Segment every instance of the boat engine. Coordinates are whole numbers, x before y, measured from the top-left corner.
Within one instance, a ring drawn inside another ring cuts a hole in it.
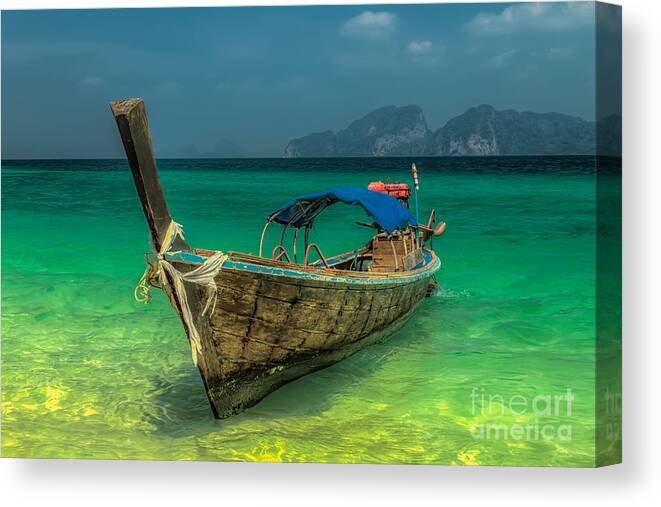
[[[404,183],[385,183],[381,181],[377,181],[369,183],[368,190],[387,194],[397,199],[408,208],[408,202],[411,192],[409,185]]]

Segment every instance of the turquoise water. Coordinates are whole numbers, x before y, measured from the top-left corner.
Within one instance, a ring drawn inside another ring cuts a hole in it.
[[[590,466],[594,464],[595,278],[595,177],[590,157],[548,158],[420,159],[420,206],[425,220],[433,206],[448,224],[447,233],[434,244],[443,262],[440,293],[426,301],[408,324],[385,342],[369,348],[336,365],[285,386],[245,413],[227,420],[213,420],[180,323],[160,292],[148,307],[133,301],[133,289],[144,268],[143,254],[148,251],[147,230],[129,172],[123,161],[3,161],[2,175],[2,456],[39,457],[337,462]],[[408,180],[410,161],[405,159],[263,160],[172,160],[159,163],[173,218],[185,226],[187,238],[195,247],[256,252],[265,216],[292,196],[340,185],[365,186],[374,179]],[[362,216],[355,209],[337,207],[320,218],[314,236],[326,256],[364,244],[370,231],[352,224]]]

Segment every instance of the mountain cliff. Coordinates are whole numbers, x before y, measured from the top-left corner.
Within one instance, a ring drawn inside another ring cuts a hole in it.
[[[355,121],[346,128],[334,134],[330,131],[312,134],[304,137],[292,140],[285,149],[285,157],[337,157],[348,156],[367,157],[421,155],[425,153],[430,139],[430,133],[421,108],[415,105],[401,107],[389,106],[378,109]]]
[[[433,142],[429,150],[429,155],[548,155],[569,154],[574,155],[594,153],[595,137],[594,123],[579,118],[558,113],[548,113],[518,112],[513,110],[497,111],[490,105],[483,105],[469,109],[466,113],[452,119],[434,134]]]
[[[331,131],[314,134],[292,140],[285,149],[285,157],[400,156],[417,155],[440,156],[536,155],[578,155],[595,153],[596,135],[595,123],[576,117],[558,113],[548,113],[518,112],[514,110],[497,111],[490,104],[474,107],[447,122],[444,126],[434,132],[428,129],[422,109],[414,104],[403,107],[390,106],[377,109],[335,134]],[[614,143],[619,134],[617,130],[619,122],[610,119],[608,123],[600,126],[599,136],[607,144]]]
[[[285,149],[285,157],[291,158],[304,157],[327,157],[336,156],[336,147],[335,134],[329,130],[324,132],[314,133],[301,138],[295,139],[289,142]]]

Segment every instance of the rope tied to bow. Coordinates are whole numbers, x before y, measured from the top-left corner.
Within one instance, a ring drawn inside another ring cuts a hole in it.
[[[177,253],[171,251],[174,240],[178,237],[184,238],[183,227],[172,220],[168,227],[161,249],[156,255],[156,262],[149,262],[134,291],[135,300],[146,305],[152,300],[150,285],[158,281],[158,285],[165,291],[172,303],[175,295],[181,310],[181,315],[188,332],[193,362],[197,365],[198,357],[201,352],[201,341],[188,300],[185,283],[191,283],[206,287],[207,291],[207,300],[201,315],[206,315],[209,310],[213,313],[217,300],[217,287],[214,279],[220,271],[228,256],[220,251],[211,256],[195,269],[188,272],[181,272],[164,257],[168,253]],[[168,279],[168,275],[173,282],[171,287]]]

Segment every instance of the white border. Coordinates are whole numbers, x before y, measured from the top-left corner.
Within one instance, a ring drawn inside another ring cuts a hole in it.
[[[609,506],[650,505],[661,498],[659,428],[661,400],[656,389],[661,386],[660,287],[661,151],[660,105],[661,75],[658,62],[661,52],[660,3],[643,0],[623,0],[624,16],[624,330],[624,460],[624,465],[594,470],[478,468],[415,466],[282,465],[235,463],[138,462],[39,460],[0,460],[0,501],[1,505],[96,506],[152,505],[160,507],[216,504],[237,507],[259,504],[270,507],[280,505],[385,505],[510,506],[589,505]],[[0,8],[66,8],[206,5],[297,5],[311,2],[281,0],[277,2],[203,1],[185,2],[161,0],[66,1],[0,0]],[[357,2],[334,1],[313,3],[342,4]],[[366,1],[362,3],[394,3]]]

